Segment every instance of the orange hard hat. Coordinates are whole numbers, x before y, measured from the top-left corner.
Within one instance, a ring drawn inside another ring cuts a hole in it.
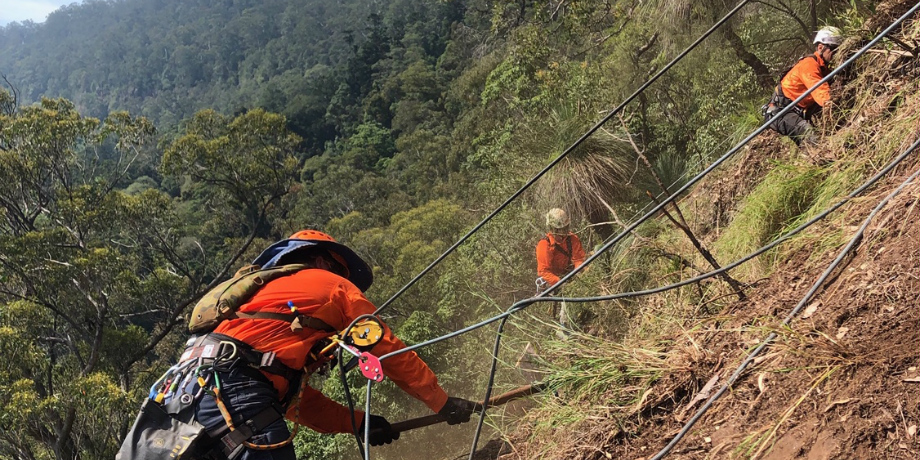
[[[327,241],[337,243],[334,238],[329,235],[325,233],[320,231],[307,229],[308,230],[302,230],[295,233],[290,236],[289,239],[311,240],[314,241]]]

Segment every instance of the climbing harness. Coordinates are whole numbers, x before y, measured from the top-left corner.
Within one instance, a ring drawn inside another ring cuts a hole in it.
[[[299,385],[292,385],[284,399],[282,410],[293,405],[295,413],[293,418],[299,419],[299,401],[307,385],[309,375],[333,361],[335,348],[340,348],[353,355],[361,373],[369,379],[378,382],[384,379],[382,367],[377,357],[364,350],[370,349],[382,339],[384,332],[382,324],[375,318],[365,318],[339,334],[331,336],[318,352],[311,352],[303,371],[298,371],[295,377],[289,378],[289,368],[279,363],[273,366],[274,353],[261,353],[242,343],[218,334],[207,334],[208,339],[186,350],[191,356],[213,344],[214,340],[219,340],[218,345],[232,348],[231,359],[237,358],[254,369],[284,376],[291,382],[300,381]],[[232,460],[242,453],[244,448],[256,450],[273,450],[291,444],[299,429],[299,424],[296,424],[289,437],[283,441],[267,445],[255,444],[249,441],[251,437],[284,416],[283,412],[272,406],[265,409],[251,419],[241,424],[235,424],[228,408],[221,395],[219,373],[212,372],[214,379],[212,394],[219,409],[226,423],[226,427],[221,427],[221,433],[209,433],[212,439],[219,438],[217,446],[227,458]],[[203,389],[206,383],[199,380]],[[222,351],[218,350],[216,355],[221,356]],[[294,394],[291,389],[298,387]]]
[[[215,379],[215,385],[211,392],[218,408],[227,425],[212,433],[208,433],[211,439],[219,439],[215,447],[220,449],[223,455],[232,460],[242,454],[244,448],[256,450],[271,450],[283,447],[292,443],[298,432],[300,425],[296,424],[287,439],[276,443],[268,444],[255,444],[249,441],[253,436],[283,417],[283,411],[273,404],[241,424],[236,425],[220,393],[220,380],[216,371],[213,375]],[[301,377],[299,388],[291,402],[294,406],[295,420],[299,418],[299,401],[309,379]]]
[[[548,235],[543,237],[543,238],[548,244],[551,251],[561,253],[567,259],[567,264],[562,273],[566,274],[572,271],[575,267],[572,258],[572,234],[568,234],[563,237],[562,242],[564,245],[556,238],[550,240]]]
[[[358,366],[361,373],[369,379],[378,382],[383,380],[383,371],[378,358],[367,351],[381,340],[385,331],[383,325],[374,317],[362,319],[344,331],[314,345],[303,369],[293,369],[281,363],[274,352],[262,352],[241,341],[219,333],[210,333],[190,338],[177,364],[171,367],[152,385],[135,423],[120,449],[116,460],[148,460],[171,458],[182,460],[194,458],[236,459],[246,450],[272,450],[292,444],[300,425],[294,427],[287,440],[270,444],[255,444],[249,440],[270,425],[283,418],[287,408],[293,404],[295,420],[299,418],[299,401],[313,372],[322,371],[334,365],[334,350],[339,347],[355,357],[346,367]],[[224,397],[221,376],[235,370],[254,379],[269,382],[262,372],[284,377],[291,385],[281,401],[264,409],[248,419],[234,418]],[[226,423],[208,431],[195,418],[195,407],[204,395],[210,395]]]

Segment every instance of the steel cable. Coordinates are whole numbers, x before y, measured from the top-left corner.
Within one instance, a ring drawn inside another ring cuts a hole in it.
[[[456,242],[399,290],[377,308],[375,314],[381,312],[426,274],[430,271],[506,207],[576,148],[615,115],[621,112],[623,108],[642,93],[707,38],[752,0],[742,0],[739,4],[672,60],[597,123],[513,194]]]
[[[537,298],[527,299],[513,305],[503,314],[433,340],[427,341],[409,348],[413,349],[424,346],[462,334],[496,321],[501,320],[497,333],[495,346],[493,350],[493,360],[485,399],[490,397],[497,365],[498,350],[505,323],[510,315],[526,306],[539,301],[575,300],[562,298],[549,298],[545,295],[572,277],[643,222],[648,219],[726,160],[763,131],[773,122],[789,112],[794,106],[818,87],[839,73],[872,47],[920,8],[920,4],[917,4],[839,66],[759,127],[728,152],[647,213],[635,223],[625,229],[620,235],[608,242],[582,264],[551,287]],[[470,455],[471,459],[475,451],[484,421],[485,410],[483,408],[475,435]],[[721,273],[743,262],[738,262],[716,271]],[[381,357],[381,360],[404,351],[404,349]],[[916,142],[901,158],[916,148]],[[601,296],[593,299],[601,299],[613,296]]]
[[[865,231],[871,221],[892,198],[920,175],[920,169],[911,175],[897,188],[882,200],[872,211],[854,236],[835,259],[827,268],[795,307],[782,322],[779,326],[786,326],[814,296],[817,291],[852,249],[860,242]],[[664,448],[649,460],[659,460],[667,455],[673,448],[708,410],[716,400],[722,396],[740,376],[760,352],[767,348],[777,336],[777,332],[771,332],[761,343],[757,348],[748,355],[726,382],[694,415]]]
[[[819,86],[832,78],[864,53],[913,13],[920,9],[920,2],[904,15],[894,22],[890,26],[824,78],[806,91],[799,97],[748,136],[738,144],[679,189],[614,238],[585,260],[585,262],[548,289],[535,297],[516,302],[506,312],[449,334],[414,345],[382,356],[381,360],[394,355],[406,352],[466,333],[507,317],[511,314],[533,303],[541,301],[575,301],[571,298],[545,296],[548,292],[566,282],[596,259],[601,254],[607,250],[669,203],[713,170],[764,130],[775,120],[782,116]],[[738,265],[734,263],[720,269],[694,278],[693,280],[705,279],[710,274],[716,274]],[[590,299],[606,300],[619,298],[620,294],[596,297]],[[899,158],[916,149],[916,143],[903,154]],[[643,292],[657,292],[656,289]]]
[[[497,360],[500,344],[500,338],[507,319],[513,314],[534,303],[543,302],[564,301],[576,303],[605,301],[650,295],[674,289],[714,277],[723,272],[732,269],[777,246],[823,219],[879,181],[920,147],[920,138],[885,167],[844,198],[807,221],[766,245],[751,253],[719,269],[708,272],[692,278],[668,285],[650,289],[602,296],[584,297],[546,297],[525,299],[514,304],[505,313],[446,335],[399,350],[381,357],[381,361],[393,356],[418,349],[442,341],[452,338],[501,320],[495,342],[489,380],[484,400],[489,400],[494,384],[494,377],[497,370]],[[475,451],[484,421],[484,417],[480,416],[471,451]]]
[[[538,297],[545,295],[566,282],[586,267],[604,252],[614,245],[673,200],[733,155],[751,140],[765,130],[774,121],[779,119],[787,113],[812,92],[821,85],[829,81],[896,28],[901,23],[920,8],[920,3],[918,3],[852,56],[773,116],[728,152],[655,207],[636,222],[625,229],[616,237],[601,247],[597,252],[586,259],[583,264],[577,267],[562,278]],[[485,397],[490,397],[497,369],[498,353],[502,336],[507,319],[515,310],[513,305],[502,318],[497,331],[488,383]],[[486,408],[482,408],[469,459],[473,458],[484,421]]]
[[[563,300],[572,302],[606,300],[623,297],[626,295],[619,294],[586,298],[578,298],[550,297],[546,295],[570,279],[599,256],[648,219],[732,156],[755,137],[764,131],[773,122],[787,113],[819,86],[827,82],[885,37],[906,19],[920,8],[920,2],[912,8],[840,65],[780,111],[722,156],[655,207],[636,222],[628,227],[615,238],[605,244],[582,264],[538,296],[520,301],[514,304],[504,313],[446,335],[387,354],[378,358],[382,361],[390,357],[449,339],[482,327],[493,322],[501,320],[493,353],[493,360],[485,401],[490,397],[496,371],[498,349],[505,322],[510,315],[534,303],[544,301],[559,301]],[[400,295],[451,252],[461,244],[531,185],[605,122],[655,80],[665,70],[671,66],[694,47],[745,4],[751,0],[745,0],[685,51],[623,103],[577,141],[562,154],[479,224],[456,243],[386,302],[378,308],[376,314]],[[751,255],[742,261],[738,261],[721,269],[699,276],[693,279],[704,279],[728,270],[757,255]],[[473,456],[483,423],[485,412],[483,408],[469,458]],[[679,440],[684,435],[680,433],[659,455],[665,455]],[[913,144],[898,160],[899,162],[917,147],[919,141]],[[801,309],[799,305],[784,322],[790,320]],[[632,294],[659,292],[660,288],[646,291],[638,291]],[[758,352],[773,338],[768,338],[754,353]],[[368,409],[371,392],[370,382],[367,391],[368,400],[367,405]],[[896,195],[909,181],[904,184],[889,196]],[[725,386],[711,400],[724,393]],[[861,192],[871,183],[856,190]],[[877,213],[875,209],[869,218],[870,220]],[[692,281],[676,283],[682,285],[688,284]],[[894,165],[889,165],[885,172],[889,171]],[[876,180],[881,177],[881,173],[874,176]],[[812,218],[809,225],[813,224],[816,220]],[[861,231],[869,224],[867,220]],[[911,180],[920,172],[911,175]],[[777,239],[772,245],[780,244]],[[801,226],[796,231],[800,231],[805,227]],[[708,409],[710,402],[703,406]],[[739,368],[738,375],[744,369]],[[838,203],[834,209],[843,204]],[[653,460],[660,458],[656,456]],[[734,379],[738,378],[733,374]]]
[[[415,350],[462,335],[508,317],[532,304],[540,302],[555,302],[562,301],[580,303],[606,301],[645,296],[663,292],[699,282],[716,276],[728,270],[733,269],[775,247],[811,226],[839,208],[874,184],[920,147],[920,138],[884,168],[844,198],[807,221],[764,246],[741,258],[716,270],[710,271],[691,278],[667,285],[644,290],[589,297],[533,297],[516,302],[503,313],[445,335],[434,338],[384,355],[378,358],[382,361],[390,357]]]

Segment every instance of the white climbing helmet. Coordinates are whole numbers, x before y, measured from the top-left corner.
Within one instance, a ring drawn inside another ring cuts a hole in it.
[[[840,29],[832,26],[827,26],[820,29],[817,33],[814,39],[814,44],[824,44],[829,46],[836,47],[842,43],[843,35]]]
[[[564,210],[559,208],[554,208],[547,212],[546,217],[546,225],[551,229],[561,229],[569,226],[570,222],[570,218]]]

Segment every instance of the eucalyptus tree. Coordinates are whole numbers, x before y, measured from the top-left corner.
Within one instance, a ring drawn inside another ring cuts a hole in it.
[[[170,146],[163,172],[205,201],[196,201],[151,187],[132,195],[123,191],[139,166],[157,152],[152,144],[155,129],[146,119],[115,112],[104,120],[83,117],[68,100],[44,100],[39,104],[0,114],[0,348],[6,363],[0,370],[0,458],[29,459],[112,458],[146,384],[175,356],[184,337],[183,314],[190,303],[227,274],[259,236],[266,236],[271,226],[270,208],[287,193],[297,171],[293,147],[299,141],[285,131],[283,117],[256,112],[231,120],[205,113],[189,125],[189,130]],[[201,230],[214,229],[207,237],[199,237]]]

